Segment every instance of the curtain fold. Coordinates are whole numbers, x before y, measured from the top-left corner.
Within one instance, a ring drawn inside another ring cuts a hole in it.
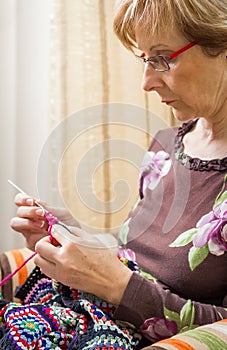
[[[51,201],[55,202],[55,193],[59,192],[64,204],[89,232],[103,232],[111,230],[115,231],[126,217],[137,196],[138,161],[131,160],[131,152],[139,153],[138,157],[142,157],[142,151],[147,149],[151,141],[153,124],[160,118],[166,126],[174,123],[169,107],[161,107],[157,96],[145,93],[141,88],[142,68],[135,58],[122,46],[114,35],[112,28],[115,0],[86,0],[82,1],[68,0],[54,0],[54,8],[51,20],[50,81],[50,124],[51,130],[59,126],[60,132],[58,138],[50,141],[50,153],[53,160],[56,153],[61,155],[56,174],[56,167],[49,161],[51,185]],[[114,112],[121,114],[125,109],[127,115],[137,109],[141,108],[142,118],[138,112],[138,119],[142,119],[143,126],[139,127],[136,122],[113,122],[118,116],[114,116]],[[150,111],[157,116],[154,122],[150,116]],[[76,130],[72,137],[72,128]],[[67,119],[74,122],[67,123]]]

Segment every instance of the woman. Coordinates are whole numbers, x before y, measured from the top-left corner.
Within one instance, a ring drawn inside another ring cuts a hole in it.
[[[41,228],[44,218],[31,199],[20,195],[16,196],[16,203],[19,207],[17,217],[12,220],[11,225],[13,229],[22,233],[26,237],[28,246],[38,251],[35,262],[44,274],[68,286],[93,294],[114,306],[113,319],[127,322],[136,327],[151,344],[185,330],[217,321],[227,317],[227,253],[227,192],[226,183],[227,163],[227,10],[226,4],[221,0],[202,2],[198,0],[121,0],[117,6],[114,23],[115,32],[125,46],[135,52],[138,58],[145,64],[142,85],[145,91],[158,93],[161,102],[171,106],[175,117],[184,124],[179,128],[169,129],[159,132],[152,142],[149,151],[145,156],[140,175],[140,200],[123,225],[120,234],[121,241],[129,250],[121,249],[121,255],[129,254],[138,264],[140,273],[128,269],[116,256],[116,251],[108,249],[95,250],[80,244],[70,242],[55,230],[53,235],[61,247],[52,246],[49,237],[39,238],[46,235],[45,227]],[[71,229],[76,235],[81,233],[75,228]],[[136,342],[131,344],[131,348],[136,347]],[[137,347],[142,348],[143,340]]]

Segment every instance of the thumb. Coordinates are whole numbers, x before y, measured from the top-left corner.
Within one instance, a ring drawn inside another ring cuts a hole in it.
[[[77,227],[70,227],[70,230],[72,234],[73,234],[71,239],[79,245],[98,249],[96,248],[114,249],[118,248],[118,242],[114,235],[109,233],[103,233],[97,234],[93,233],[89,233]]]
[[[53,225],[51,229],[51,243],[56,246],[61,246],[65,243],[69,241],[71,241],[71,237],[72,235],[69,228],[67,226],[57,223]]]

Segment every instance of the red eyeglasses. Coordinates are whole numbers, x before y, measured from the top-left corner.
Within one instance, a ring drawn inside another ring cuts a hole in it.
[[[136,57],[140,59],[144,64],[148,63],[152,64],[151,65],[154,69],[155,70],[159,72],[164,72],[170,70],[169,62],[174,58],[181,54],[192,47],[198,43],[194,42],[191,42],[182,48],[174,52],[168,56],[159,55],[146,58],[145,55],[145,53],[143,53],[140,56],[136,55]]]

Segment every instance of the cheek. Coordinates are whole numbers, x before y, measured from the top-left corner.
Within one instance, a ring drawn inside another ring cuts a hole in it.
[[[184,72],[179,72],[175,71],[173,76],[166,80],[166,84],[174,97],[182,102],[191,106],[195,106],[201,103],[201,98],[203,94],[204,98],[207,94],[206,92],[207,90],[206,82],[204,85],[204,79],[199,76],[198,72],[191,70],[184,70]]]
[[[183,78],[179,76],[180,77],[176,77],[173,79],[169,79],[166,83],[167,86],[170,91],[170,97],[172,98],[186,103],[191,101],[191,96],[193,93],[194,88],[190,81],[186,78],[185,77]]]
[[[201,114],[200,110],[201,106],[200,92],[201,90],[200,83],[195,79],[187,72],[185,74],[178,72],[175,76],[170,78],[166,83],[170,91],[170,96],[177,100],[172,106],[172,110],[175,118],[182,122],[184,122],[197,117]]]
[[[226,88],[225,76],[223,62],[220,63],[219,60],[208,58],[200,53],[191,57],[182,58],[178,65],[176,65],[175,69],[169,71],[164,77],[166,85],[169,90],[169,95],[177,100],[176,107],[174,113],[180,113],[183,115],[189,115],[190,113],[198,116],[211,115],[217,111],[223,102],[223,101],[227,93],[222,90]]]

